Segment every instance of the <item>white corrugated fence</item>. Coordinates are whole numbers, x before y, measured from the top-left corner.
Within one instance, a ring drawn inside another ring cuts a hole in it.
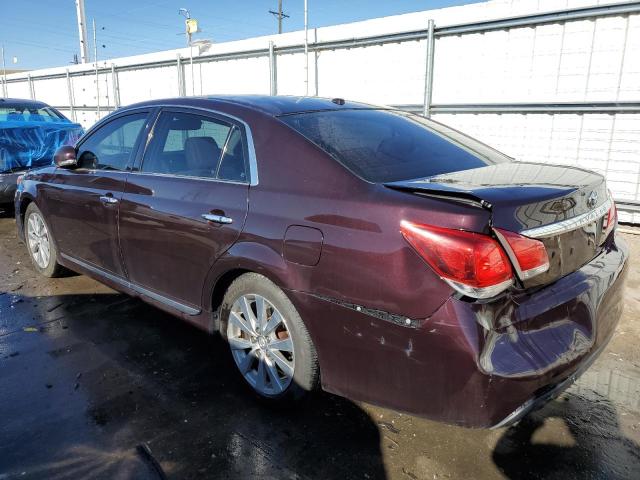
[[[640,224],[640,2],[608,2],[568,0],[492,0],[483,3],[407,14],[309,30],[308,80],[305,67],[304,32],[295,32],[194,48],[193,77],[188,48],[98,62],[98,76],[95,63],[12,74],[2,89],[9,97],[36,98],[57,107],[87,127],[118,106],[155,98],[236,93],[316,95],[392,105],[423,111],[426,89],[431,91],[428,107],[433,118],[470,134],[518,159],[583,166],[605,174],[609,185],[623,210],[620,219]],[[427,74],[428,20],[435,20],[433,76]]]

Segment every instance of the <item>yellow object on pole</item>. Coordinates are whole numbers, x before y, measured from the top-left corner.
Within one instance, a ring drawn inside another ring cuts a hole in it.
[[[189,18],[185,20],[186,26],[186,30],[189,35],[193,34],[198,32],[198,24],[197,20],[192,18]]]

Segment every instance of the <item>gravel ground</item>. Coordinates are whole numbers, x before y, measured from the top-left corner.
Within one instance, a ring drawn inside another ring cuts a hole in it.
[[[14,220],[0,217],[0,479],[121,479],[194,478],[379,479],[498,478],[529,479],[640,478],[640,236],[624,234],[631,248],[631,270],[628,277],[625,314],[609,347],[578,383],[558,399],[511,428],[490,431],[467,429],[445,425],[320,393],[294,409],[275,410],[255,401],[240,382],[219,338],[207,335],[141,302],[119,294],[81,275],[52,280],[35,275],[24,247],[16,241]]]

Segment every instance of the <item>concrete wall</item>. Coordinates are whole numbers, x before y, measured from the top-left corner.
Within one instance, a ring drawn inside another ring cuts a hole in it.
[[[435,47],[434,104],[624,101],[640,101],[640,14],[631,14],[438,38]],[[640,114],[436,114],[433,119],[452,125],[519,159],[577,165],[604,173],[617,200],[640,201]],[[69,67],[73,101],[76,119],[87,127],[114,108],[117,95],[121,105],[148,99],[177,96],[181,93],[179,75],[184,75],[184,93],[197,95],[270,92],[270,69],[268,55],[195,64],[192,82],[188,48],[98,62],[100,67],[117,66],[117,92],[110,70],[95,77],[94,64]],[[310,54],[308,93],[314,95],[346,98],[387,105],[423,103],[425,78],[426,40],[326,51]],[[311,30],[309,42],[345,39],[426,28],[428,18],[440,26],[600,4],[622,3],[587,0],[494,0],[477,4],[394,16]],[[277,94],[304,95],[308,88],[305,82],[305,56],[301,53],[276,55]],[[30,72],[36,98],[60,107],[71,116],[67,78],[36,79],[40,76],[64,73],[65,67]],[[212,45],[202,53],[193,48],[196,56],[267,48],[271,40],[278,48],[302,43],[303,31]],[[27,77],[23,73],[10,76],[7,93],[12,97],[31,97]],[[175,64],[151,68],[136,67],[135,64],[157,61],[176,61],[177,54],[183,58],[181,74]],[[623,220],[640,222],[640,214],[621,214]],[[100,115],[96,111],[98,100],[101,106]]]

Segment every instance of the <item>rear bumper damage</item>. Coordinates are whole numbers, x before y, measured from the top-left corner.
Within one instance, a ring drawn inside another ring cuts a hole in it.
[[[534,293],[515,297],[511,299],[507,314],[509,318],[501,321],[509,326],[500,325],[500,317],[496,316],[498,323],[488,336],[479,355],[480,370],[486,374],[505,379],[505,385],[495,389],[494,397],[504,396],[509,399],[508,391],[522,381],[535,385],[536,378],[539,384],[536,389],[526,390],[504,402],[503,408],[496,408],[491,417],[494,422],[492,426],[499,427],[514,423],[531,411],[541,407],[564,391],[591,365],[605,348],[613,335],[623,309],[623,292],[628,252],[626,245],[621,238],[616,238],[615,243],[611,242],[603,252],[582,268],[553,284]]]
[[[409,321],[404,326],[312,295],[296,292],[289,292],[308,326],[317,347],[324,389],[355,400],[364,401],[444,422],[473,427],[496,427],[512,423],[561,393],[591,364],[607,344],[622,313],[622,295],[628,252],[623,240],[611,237],[603,252],[585,266],[550,285],[520,293],[510,293],[484,303],[451,296],[429,319]]]
[[[508,426],[516,423],[530,413],[542,407],[548,402],[556,398],[572,385],[593,363],[608,345],[609,337],[606,341],[584,359],[580,364],[576,371],[563,380],[556,384],[552,384],[542,388],[529,399],[517,408],[501,421],[490,428],[496,429]]]

